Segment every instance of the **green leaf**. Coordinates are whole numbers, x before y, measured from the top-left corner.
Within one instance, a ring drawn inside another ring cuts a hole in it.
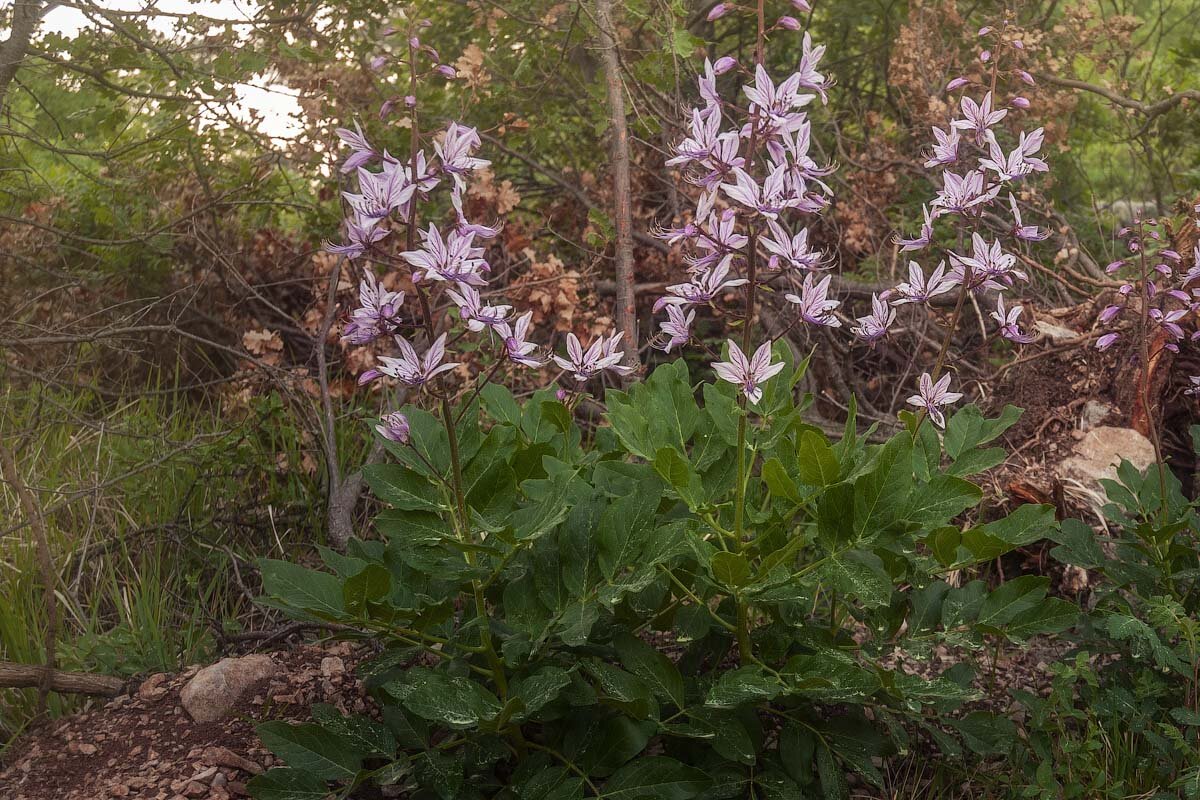
[[[253,777],[246,785],[252,797],[258,800],[325,800],[330,794],[324,781],[306,771],[290,768],[273,768],[262,774]]]
[[[872,553],[864,551],[849,551],[829,560],[820,569],[822,580],[847,597],[858,601],[869,609],[890,604],[893,589],[891,580],[883,568],[882,561]]]
[[[343,587],[343,597],[346,609],[352,615],[362,615],[367,612],[369,605],[381,602],[388,596],[391,590],[391,573],[383,566],[376,564],[368,564],[363,570],[347,579]]]
[[[467,678],[451,676],[443,671],[422,667],[416,667],[411,669],[400,678],[385,685],[384,690],[401,702],[405,708],[422,718],[442,723],[453,728],[468,728],[495,717],[501,711],[501,704],[493,694],[480,684]]]
[[[806,484],[816,486],[828,486],[837,482],[841,469],[836,455],[823,434],[810,430],[805,430],[800,437],[797,448],[797,469],[800,480]]]
[[[394,756],[398,746],[396,737],[385,725],[360,714],[344,716],[333,706],[319,702],[312,707],[312,713],[314,720],[327,730],[342,737],[358,752],[389,758]]]
[[[441,508],[437,490],[428,480],[413,470],[398,464],[374,464],[363,467],[363,475],[375,495],[395,508],[413,511],[437,511]]]
[[[726,551],[717,551],[711,558],[711,567],[714,579],[727,587],[739,587],[745,585],[750,577],[750,564],[743,554]]]
[[[414,760],[414,766],[417,778],[424,786],[433,788],[441,800],[455,800],[464,782],[464,761],[461,752],[451,755],[435,749],[431,749],[417,755]]]
[[[796,483],[788,474],[782,462],[777,458],[770,458],[763,464],[761,472],[764,481],[773,496],[785,499],[794,504],[800,504],[803,498]]]
[[[661,496],[661,486],[656,477],[652,481],[639,482],[630,494],[616,499],[603,510],[596,533],[599,548],[598,561],[606,577],[611,580],[621,568],[637,565],[638,556],[645,545]]]
[[[650,756],[635,761],[618,770],[604,786],[599,797],[609,800],[634,800],[638,798],[651,798],[655,800],[689,800],[702,792],[710,786],[711,780],[706,773],[665,756]]]
[[[594,715],[581,715],[576,718],[576,724],[568,731],[563,743],[564,752],[575,761],[578,766],[592,775],[602,777],[612,774],[644,749],[656,727],[653,723],[636,721],[624,716],[598,717]]]
[[[985,598],[977,616],[977,624],[998,628],[1012,621],[1018,616],[1038,606],[1046,594],[1050,580],[1047,576],[1024,575],[1004,583]]]
[[[947,453],[951,459],[956,461],[969,450],[992,441],[1010,427],[1020,418],[1024,410],[1007,404],[998,418],[989,420],[984,417],[978,408],[973,405],[968,405],[955,412],[948,421],[943,441]]]
[[[671,726],[667,729],[669,734],[706,741],[719,756],[747,765],[755,764],[757,756],[757,750],[750,734],[745,725],[734,710],[714,707],[699,707],[687,710],[687,723]]]
[[[884,444],[878,453],[874,469],[854,482],[854,531],[858,539],[870,539],[880,534],[884,528],[895,520],[898,514],[906,505],[913,486],[911,458],[912,441],[908,434],[901,433]]]
[[[706,705],[714,707],[731,708],[749,702],[759,702],[773,699],[780,694],[784,687],[776,678],[767,675],[759,666],[746,666],[721,675],[711,688],[706,699]]]
[[[311,612],[329,618],[343,618],[345,613],[341,582],[335,575],[308,569],[288,562],[264,558],[257,561],[261,575],[265,594],[291,607]]]
[[[1075,604],[1059,598],[1046,598],[1036,607],[1017,616],[1002,629],[1006,636],[1015,641],[1023,641],[1035,635],[1060,632],[1074,625],[1080,617],[1079,607]]]
[[[704,493],[699,474],[692,468],[691,464],[672,447],[663,447],[657,451],[653,464],[656,471],[677,493],[691,509],[695,510],[704,504]]]
[[[934,476],[931,481],[920,486],[912,495],[903,516],[906,520],[926,526],[944,525],[962,512],[977,505],[982,498],[982,491],[980,487],[966,480],[952,476],[939,474]]]
[[[361,767],[362,753],[352,747],[346,739],[315,724],[309,723],[293,725],[282,721],[269,721],[259,725],[256,730],[265,746],[292,768],[325,780],[347,779],[353,777]]]
[[[480,398],[487,413],[495,420],[519,428],[522,420],[521,409],[510,390],[503,383],[487,382],[480,393]]]
[[[614,645],[622,664],[631,672],[647,684],[658,697],[671,703],[677,708],[683,708],[685,704],[683,679],[677,667],[668,657],[638,638],[626,632],[620,632],[614,639]]]
[[[524,710],[519,716],[525,719],[555,700],[561,691],[571,683],[570,673],[560,667],[546,666],[539,669],[533,674],[514,683],[512,695],[521,700],[524,705]]]

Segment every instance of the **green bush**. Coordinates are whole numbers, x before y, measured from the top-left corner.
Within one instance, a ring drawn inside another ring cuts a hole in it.
[[[449,432],[437,416],[409,407],[410,445],[388,444],[396,462],[369,468],[369,483],[388,508],[376,519],[380,540],[355,541],[345,555],[325,551],[326,572],[268,559],[260,563],[269,602],[299,617],[350,626],[384,646],[360,671],[382,710],[382,722],[321,710],[310,725],[265,724],[263,740],[287,764],[252,781],[258,798],[320,797],[331,780],[348,787],[372,782],[416,788],[413,797],[638,798],[847,796],[846,770],[878,785],[880,759],[909,747],[909,730],[922,731],[946,754],[1007,752],[1012,725],[983,712],[952,713],[975,696],[965,664],[929,681],[885,665],[880,657],[899,647],[918,654],[940,643],[978,647],[989,634],[1019,641],[1075,623],[1075,605],[1046,596],[1048,580],[1029,575],[989,591],[981,580],[954,587],[944,576],[1051,534],[1056,529],[1051,507],[1027,505],[1000,519],[963,528],[953,521],[979,504],[983,493],[968,477],[1002,461],[1003,450],[985,447],[1018,418],[1014,407],[991,421],[969,406],[950,418],[944,437],[909,415],[906,429],[880,444],[857,434],[854,413],[837,440],[803,422],[792,389],[803,372],[779,349],[789,368],[748,411],[740,408],[731,385],[692,386],[683,361],[662,366],[628,392],[609,391],[604,425],[581,429],[568,408],[543,391],[520,405],[505,388],[489,384]]]

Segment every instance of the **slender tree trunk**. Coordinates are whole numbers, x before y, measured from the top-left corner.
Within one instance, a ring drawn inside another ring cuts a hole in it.
[[[607,92],[611,130],[610,154],[613,182],[613,210],[616,238],[614,251],[616,290],[615,316],[617,328],[625,332],[625,364],[636,369],[640,366],[635,298],[635,279],[633,259],[632,201],[631,196],[629,138],[626,115],[625,100],[621,77],[616,30],[612,16],[612,0],[595,0],[594,4],[601,57]]]
[[[29,44],[40,23],[46,4],[45,0],[15,0],[12,11],[10,33],[8,38],[0,44],[0,109],[3,108],[7,89],[17,72],[27,53]]]
[[[110,697],[119,694],[124,689],[126,682],[118,677],[89,673],[59,671],[40,666],[0,662],[0,688],[32,688],[45,686],[54,691],[61,693],[70,693]]]

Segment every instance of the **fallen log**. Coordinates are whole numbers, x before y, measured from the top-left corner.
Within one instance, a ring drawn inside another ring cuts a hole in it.
[[[91,673],[51,670],[48,688],[55,692],[111,697],[121,693],[125,687],[125,681],[116,677]],[[44,666],[0,662],[0,688],[37,688],[41,686],[46,669]]]

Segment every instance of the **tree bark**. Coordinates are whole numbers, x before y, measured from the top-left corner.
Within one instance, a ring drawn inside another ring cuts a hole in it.
[[[612,17],[612,0],[595,0],[596,19],[601,57],[607,92],[611,130],[610,153],[614,194],[613,210],[616,238],[614,250],[616,293],[615,314],[617,328],[625,333],[624,364],[637,369],[640,365],[635,298],[635,278],[633,260],[633,236],[629,141],[624,92],[621,77],[616,30]]]
[[[46,3],[45,0],[15,0],[12,12],[10,35],[0,46],[0,110],[4,107],[7,90],[17,72],[27,53],[29,44],[40,23]]]
[[[32,688],[47,685],[51,690],[62,693],[70,693],[112,697],[121,693],[125,686],[125,681],[117,677],[88,673],[48,670],[42,666],[0,662],[0,688]]]

